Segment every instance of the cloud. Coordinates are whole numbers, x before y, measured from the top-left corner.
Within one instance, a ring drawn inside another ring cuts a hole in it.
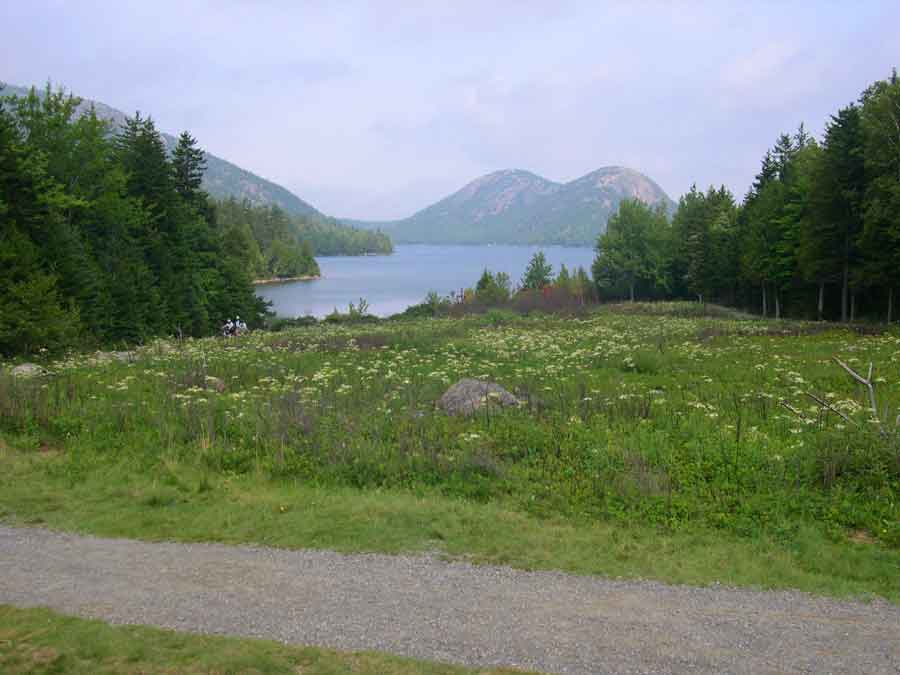
[[[755,89],[776,77],[788,71],[790,61],[797,52],[797,47],[785,41],[772,41],[754,48],[750,52],[726,64],[722,69],[722,80],[724,84],[737,90]]]
[[[48,76],[81,94],[128,111],[145,110],[167,131],[189,130],[212,152],[290,188],[326,213],[370,219],[406,216],[486,172],[502,168],[525,168],[555,180],[571,180],[603,165],[624,164],[646,172],[675,198],[692,184],[724,183],[743,195],[764,152],[778,135],[805,120],[813,130],[875,78],[885,76],[896,57],[894,28],[900,20],[900,5],[871,1],[849,5],[803,1],[792,3],[610,3],[518,1],[433,3],[320,3],[157,0],[154,4],[32,1],[9,4],[0,47],[1,78],[19,84],[43,83]]]

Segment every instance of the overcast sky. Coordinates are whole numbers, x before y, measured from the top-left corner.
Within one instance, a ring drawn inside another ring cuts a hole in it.
[[[764,153],[780,132],[793,130],[803,120],[818,137],[829,114],[857,98],[862,88],[900,64],[900,2],[827,2],[601,2],[523,1],[441,2],[148,1],[0,0],[0,79],[26,86],[48,80],[127,112],[150,113],[163,131],[190,130],[207,150],[281,184],[329,215],[373,219],[404,217],[455,190],[479,175],[502,168],[524,168],[556,181],[568,181],[605,165],[625,165],[648,174],[675,199],[695,182],[702,186],[723,183],[742,197]]]

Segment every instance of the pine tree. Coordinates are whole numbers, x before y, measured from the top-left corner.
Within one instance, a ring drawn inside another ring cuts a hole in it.
[[[852,317],[851,285],[859,285],[861,280],[856,273],[860,263],[859,240],[863,223],[863,198],[865,191],[865,172],[862,129],[859,108],[853,105],[840,110],[826,127],[822,156],[811,191],[811,217],[818,221],[815,230],[819,244],[818,249],[829,258],[820,264],[822,271],[827,270],[841,280],[841,320],[846,321]]]
[[[706,196],[693,185],[690,191],[680,199],[672,224],[676,237],[680,244],[679,255],[682,261],[680,266],[684,271],[684,282],[688,290],[697,297],[700,302],[711,292],[713,270],[716,263],[712,258],[711,215]]]
[[[569,292],[572,290],[572,278],[565,264],[561,264],[559,271],[553,285],[558,289]]]
[[[208,201],[208,196],[201,188],[206,168],[206,161],[205,154],[197,145],[197,140],[186,131],[179,136],[178,142],[172,156],[172,167],[174,188],[184,201],[201,211],[206,205]]]
[[[547,261],[543,251],[539,251],[532,256],[527,267],[521,283],[521,288],[529,290],[540,290],[551,284],[552,280],[552,266]]]
[[[863,93],[861,115],[867,183],[864,201],[864,223],[859,245],[864,259],[861,275],[868,286],[884,288],[887,296],[886,318],[889,323],[894,319],[894,290],[900,286],[900,83],[895,68],[889,81],[876,82]]]

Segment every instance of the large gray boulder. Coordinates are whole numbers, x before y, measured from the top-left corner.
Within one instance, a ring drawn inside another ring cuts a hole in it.
[[[438,406],[452,416],[462,415],[466,416],[471,415],[485,406],[498,407],[516,406],[521,403],[515,396],[498,384],[474,379],[466,378],[451,386],[438,401]]]
[[[46,371],[39,365],[32,363],[23,363],[11,369],[12,376],[18,378],[25,378],[38,377],[44,375]]]

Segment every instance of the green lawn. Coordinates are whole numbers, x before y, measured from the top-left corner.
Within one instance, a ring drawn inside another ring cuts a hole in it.
[[[466,673],[505,673],[522,672],[504,669],[476,671],[459,667],[412,660],[369,652],[345,653],[325,649],[293,647],[270,641],[189,634],[140,626],[111,626],[102,622],[69,617],[44,609],[23,609],[0,605],[0,672],[11,675],[30,673],[59,673],[92,675],[102,673],[283,673],[293,675],[329,675],[341,673],[419,675],[462,675]]]

